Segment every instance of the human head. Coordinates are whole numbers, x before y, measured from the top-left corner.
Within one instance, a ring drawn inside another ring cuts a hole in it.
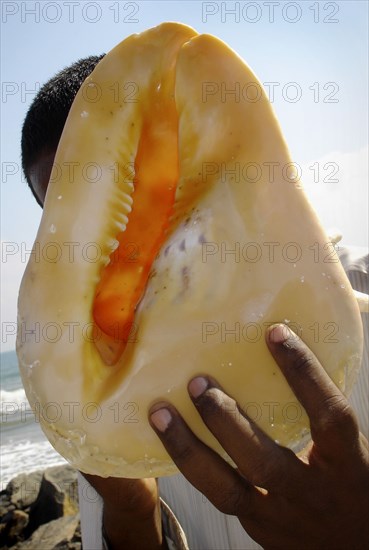
[[[90,74],[104,55],[92,56],[80,60],[59,72],[44,85],[37,94],[28,111],[23,125],[21,142],[22,160],[22,167],[28,184],[39,205],[43,206],[44,200],[57,147],[70,109],[76,95],[84,81]]]

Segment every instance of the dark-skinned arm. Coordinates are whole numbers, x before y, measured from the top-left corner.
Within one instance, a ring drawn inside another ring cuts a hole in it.
[[[143,550],[166,550],[167,546],[162,531],[160,503],[157,484],[155,478],[139,479],[107,478],[83,474],[88,481],[103,499],[103,528],[104,536],[110,550]]]

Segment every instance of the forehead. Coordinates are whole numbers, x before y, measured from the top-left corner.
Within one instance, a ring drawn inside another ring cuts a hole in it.
[[[55,150],[51,150],[46,152],[41,153],[36,162],[32,164],[30,169],[29,176],[31,183],[33,189],[40,203],[43,205],[45,198],[48,185],[56,151]]]

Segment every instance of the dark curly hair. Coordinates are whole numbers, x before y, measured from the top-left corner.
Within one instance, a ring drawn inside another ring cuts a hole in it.
[[[22,161],[22,168],[29,186],[38,203],[42,206],[32,186],[30,178],[30,170],[32,165],[37,162],[41,155],[56,150],[71,106],[78,91],[85,80],[105,54],[98,56],[91,56],[87,58],[81,59],[58,73],[45,84],[41,88],[34,99],[28,111],[23,124],[21,141]]]

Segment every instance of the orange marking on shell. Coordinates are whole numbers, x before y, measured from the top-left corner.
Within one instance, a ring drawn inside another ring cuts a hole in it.
[[[170,77],[156,86],[156,90],[151,90],[154,100],[151,112],[147,114],[141,136],[135,161],[135,173],[132,211],[129,215],[126,229],[117,236],[120,245],[111,255],[110,262],[103,270],[96,292],[93,309],[93,317],[102,334],[100,339],[96,343],[102,357],[107,364],[114,364],[122,354],[129,339],[136,308],[144,293],[152,264],[164,241],[173,207],[178,177],[178,119],[173,94],[170,93],[172,72]],[[127,253],[131,249],[135,254]]]

